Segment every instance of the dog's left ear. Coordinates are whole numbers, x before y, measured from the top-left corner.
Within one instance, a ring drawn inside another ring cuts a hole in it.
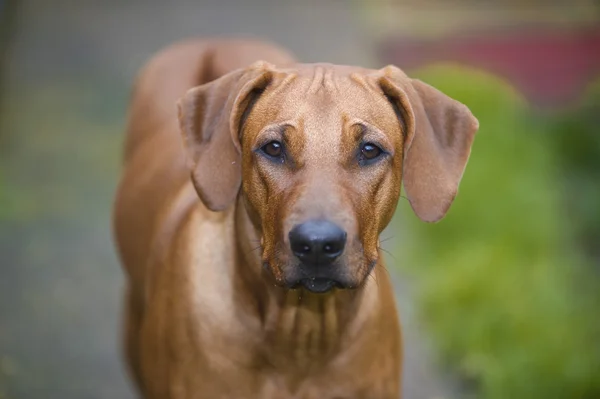
[[[388,66],[379,72],[378,83],[386,96],[400,112],[405,131],[403,179],[407,197],[415,213],[423,220],[429,222],[436,222],[445,216],[457,193],[459,184],[469,157],[473,140],[478,128],[478,121],[466,106],[452,99],[436,89],[418,80],[409,78],[399,69],[393,66]]]
[[[181,131],[190,162],[192,181],[200,198],[207,208],[213,211],[222,211],[231,205],[237,196],[241,185],[241,148],[239,136],[243,123],[255,101],[272,79],[271,65],[264,62],[258,62],[246,68],[233,71],[213,81],[191,89],[178,101],[179,121]]]

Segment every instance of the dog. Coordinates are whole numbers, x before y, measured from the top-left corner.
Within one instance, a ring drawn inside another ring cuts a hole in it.
[[[142,397],[150,399],[256,398],[267,399],[399,398],[401,394],[401,332],[391,283],[380,250],[379,235],[393,217],[403,184],[412,209],[422,220],[433,223],[443,217],[454,200],[479,123],[467,107],[391,65],[379,70],[327,64],[299,64],[289,52],[268,42],[228,39],[182,41],[158,53],[146,64],[135,82],[128,117],[123,170],[116,197],[113,214],[115,239],[127,280],[124,302],[124,350],[131,375]]]

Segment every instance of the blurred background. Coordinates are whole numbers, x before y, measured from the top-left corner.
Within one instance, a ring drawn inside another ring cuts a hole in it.
[[[196,0],[76,0],[0,0],[0,399],[133,398],[120,356],[120,298],[123,281],[110,236],[110,209],[118,175],[125,114],[133,76],[150,55],[171,42],[191,36],[244,36],[268,38],[290,49],[304,62],[323,61],[379,68],[392,62],[469,106],[481,125],[456,203],[443,221],[432,226],[418,221],[403,198],[394,221],[382,237],[389,252],[388,265],[394,277],[405,335],[405,399],[479,398],[484,399],[600,399],[600,2],[589,0],[452,1],[430,0]]]

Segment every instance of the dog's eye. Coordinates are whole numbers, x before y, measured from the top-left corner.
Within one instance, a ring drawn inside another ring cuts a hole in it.
[[[262,147],[261,150],[266,154],[271,157],[276,158],[280,158],[283,154],[283,144],[278,141],[271,141]]]
[[[383,152],[381,148],[376,145],[372,143],[366,143],[362,145],[361,150],[361,158],[366,161],[370,161],[375,159],[379,157]]]

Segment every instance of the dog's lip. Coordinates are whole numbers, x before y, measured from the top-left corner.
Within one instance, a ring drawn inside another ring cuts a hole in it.
[[[298,288],[301,286],[307,290],[313,293],[326,293],[330,291],[334,288],[341,288],[340,283],[334,280],[327,278],[305,278],[300,280],[295,284],[293,288]]]

